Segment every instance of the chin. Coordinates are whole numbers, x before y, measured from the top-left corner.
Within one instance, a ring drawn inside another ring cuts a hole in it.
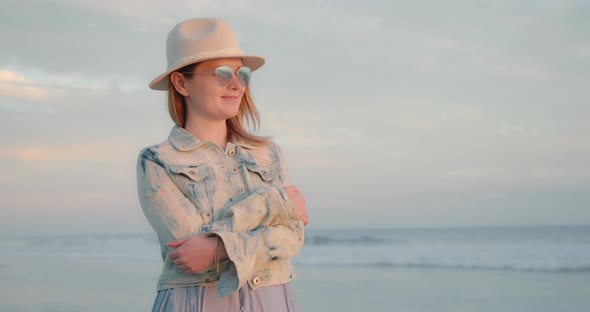
[[[236,112],[230,112],[225,114],[225,119],[230,119],[238,115],[238,110],[234,111]]]

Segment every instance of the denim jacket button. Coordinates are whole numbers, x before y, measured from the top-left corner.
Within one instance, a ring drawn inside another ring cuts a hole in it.
[[[233,157],[235,154],[235,150],[231,149],[233,150],[230,150],[228,154],[229,154],[230,157]]]
[[[260,278],[257,276],[252,279],[252,283],[257,286],[260,282]]]

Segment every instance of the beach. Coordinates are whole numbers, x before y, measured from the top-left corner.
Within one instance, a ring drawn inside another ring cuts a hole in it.
[[[442,269],[358,267],[332,267],[316,265],[297,267],[298,276],[293,286],[303,311],[480,311],[585,311],[590,304],[590,273],[514,272]],[[52,257],[23,257],[11,256],[0,259],[0,311],[47,312],[92,311],[149,311],[155,294],[155,284],[160,267],[159,263],[142,261],[119,261],[100,259],[67,259]]]
[[[462,250],[470,256],[462,259],[452,248],[473,240],[473,234],[459,243],[456,237],[449,234],[444,238],[447,256],[437,255],[437,265],[430,264],[419,252],[416,246],[430,240],[424,237],[444,237],[440,232],[423,235],[418,239],[415,232],[406,232],[404,245],[387,243],[383,234],[362,235],[345,240],[335,241],[336,237],[344,237],[342,233],[320,233],[309,240],[299,256],[294,259],[297,274],[293,287],[303,311],[460,311],[586,311],[590,303],[590,271],[586,267],[587,260],[586,240],[560,230],[556,244],[573,246],[563,260],[563,250],[550,254],[551,248],[541,248],[521,238],[528,236],[538,239],[538,235],[518,234],[520,239],[513,238],[524,250],[526,246],[545,252],[544,258],[524,259],[520,256],[499,254],[496,260],[487,255],[477,258],[479,265],[468,267],[465,263],[473,262],[475,253]],[[61,236],[51,239],[0,239],[0,311],[44,312],[71,311],[149,311],[155,295],[155,286],[161,266],[156,244],[145,236],[140,236],[70,238]],[[384,262],[383,252],[391,249],[396,250],[408,257],[412,249],[417,260],[404,264],[394,259],[395,253],[390,253],[391,263]],[[372,264],[362,257],[364,252],[381,250],[370,257],[378,259]],[[321,250],[329,250],[332,255],[339,250],[340,254],[330,258],[322,257]],[[520,260],[512,267],[505,266],[513,258]],[[494,237],[495,250],[499,250],[498,235]],[[347,259],[344,254],[355,255]],[[527,267],[517,263],[528,263]]]

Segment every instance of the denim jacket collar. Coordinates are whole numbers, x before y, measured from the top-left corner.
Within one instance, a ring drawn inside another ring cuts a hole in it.
[[[193,150],[207,143],[200,140],[194,136],[187,130],[177,125],[174,125],[169,134],[168,139],[174,147],[181,151],[188,151]],[[258,147],[248,143],[234,140],[234,142],[228,142],[228,145],[234,145],[249,149],[257,149]]]

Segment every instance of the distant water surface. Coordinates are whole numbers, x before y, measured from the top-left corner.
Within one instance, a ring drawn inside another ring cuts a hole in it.
[[[292,261],[297,265],[336,265],[359,266],[408,267],[431,267],[453,269],[467,269],[566,272],[577,271],[590,272],[590,226],[540,226],[536,227],[480,227],[446,228],[325,230],[307,231],[304,248]],[[153,234],[133,234],[129,235],[93,235],[43,236],[19,238],[0,238],[0,254],[21,255],[39,255],[59,257],[105,258],[153,261],[161,261],[157,237]]]
[[[587,311],[590,301],[590,226],[547,226],[543,227],[497,227],[347,230],[310,230],[306,232],[306,244],[294,259],[297,275],[293,287],[304,311],[355,311],[454,312]],[[101,312],[106,311],[149,311],[155,295],[155,286],[162,265],[157,238],[154,234],[134,234],[130,235],[61,235],[0,238],[0,311],[44,312],[67,311]]]

